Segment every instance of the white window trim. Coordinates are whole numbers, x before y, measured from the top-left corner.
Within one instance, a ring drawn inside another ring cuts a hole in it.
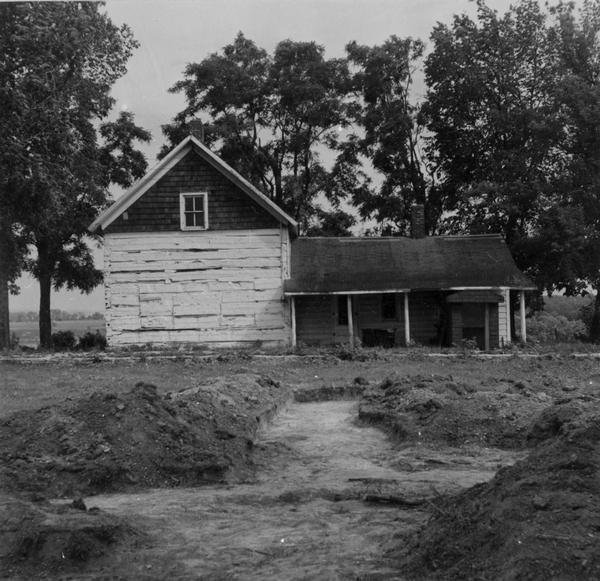
[[[180,227],[182,231],[193,231],[208,230],[208,192],[185,192],[180,194]],[[204,226],[187,226],[185,222],[185,197],[199,197],[203,196]]]

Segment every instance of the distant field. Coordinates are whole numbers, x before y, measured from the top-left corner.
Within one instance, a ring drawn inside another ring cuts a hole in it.
[[[94,332],[98,330],[104,335],[105,333],[105,325],[103,319],[91,319],[87,320],[79,320],[57,321],[52,321],[52,332],[68,330],[72,331],[77,338],[89,331]],[[39,342],[39,325],[37,321],[29,321],[25,322],[10,322],[11,332],[15,333],[19,339],[19,344],[25,346],[36,347]]]

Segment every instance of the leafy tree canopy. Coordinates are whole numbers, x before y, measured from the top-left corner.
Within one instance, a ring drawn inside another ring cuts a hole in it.
[[[322,214],[321,203],[326,199],[336,208],[341,198],[350,193],[339,187],[340,181],[352,179],[344,172],[350,167],[342,158],[335,164],[337,134],[348,126],[353,105],[349,98],[351,86],[347,62],[343,59],[325,59],[323,47],[313,42],[281,41],[271,56],[240,32],[231,45],[199,62],[188,65],[181,80],[170,91],[184,93],[188,105],[163,129],[172,147],[187,134],[187,124],[195,117],[207,118],[206,142],[216,147],[218,154],[300,222],[302,230],[306,230],[315,218]],[[327,166],[323,158],[334,159],[333,168]]]
[[[354,202],[363,218],[373,219],[378,223],[377,231],[383,234],[408,234],[412,206],[416,203],[425,204],[428,229],[432,232],[436,230],[441,212],[439,193],[436,184],[436,173],[432,166],[428,166],[423,147],[423,126],[421,122],[419,105],[413,102],[411,92],[414,73],[423,54],[424,46],[421,41],[409,38],[401,39],[393,35],[383,45],[370,47],[351,42],[346,47],[348,58],[353,70],[353,87],[360,106],[355,108],[356,133],[343,145],[353,150],[358,148],[363,158],[369,160],[376,175],[380,176],[381,185],[377,188],[364,181],[365,187],[355,189]],[[362,160],[356,158],[357,165]]]
[[[428,91],[423,113],[430,135],[430,154],[442,171],[447,228],[454,232],[503,232],[519,266],[534,276],[541,289],[575,294],[600,289],[598,250],[600,246],[600,86],[600,2],[586,0],[578,12],[572,3],[561,3],[544,11],[536,0],[520,0],[501,17],[480,0],[476,19],[456,15],[451,25],[439,24],[432,33],[433,48],[424,65]],[[592,338],[600,340],[600,302],[597,298]]]
[[[596,292],[589,337],[596,342],[600,341],[600,2],[586,0],[577,13],[572,4],[560,4],[552,10],[556,21],[549,31],[549,37],[556,47],[560,68],[556,86],[556,99],[561,104],[565,116],[566,138],[561,145],[561,151],[566,161],[566,168],[557,184],[556,204],[540,215],[540,223],[532,240],[541,247],[536,257],[536,267],[545,290],[563,290],[568,294],[587,293],[590,288]],[[555,255],[557,246],[561,247],[560,257]]]
[[[102,11],[99,3],[57,3],[2,4],[0,13],[2,43],[6,48],[1,66],[4,83],[0,98],[7,106],[0,114],[3,181],[2,188],[3,204],[8,208],[12,227],[23,234],[36,251],[24,264],[40,282],[40,341],[43,346],[50,346],[50,288],[66,286],[88,292],[101,281],[101,273],[95,268],[85,240],[87,226],[106,203],[109,183],[130,184],[133,178],[141,176],[146,166],[143,156],[132,147],[135,140],[149,140],[149,134],[134,125],[132,114],[122,113],[115,122],[101,124],[114,104],[109,92],[111,85],[126,72],[126,63],[137,44],[127,26],[116,27]],[[103,143],[99,143],[96,128],[99,124]]]
[[[547,36],[546,15],[535,0],[522,0],[501,17],[479,0],[476,21],[465,15],[455,16],[451,25],[438,24],[432,34],[432,51],[426,59],[425,70],[428,92],[423,114],[432,137],[430,152],[444,175],[445,209],[453,213],[446,226],[457,232],[502,232],[510,245],[525,235],[545,202],[544,196],[563,164],[557,147],[564,138],[564,124],[559,106],[552,95],[559,66]]]

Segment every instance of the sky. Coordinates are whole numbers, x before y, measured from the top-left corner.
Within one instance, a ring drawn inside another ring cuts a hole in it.
[[[116,101],[114,112],[129,110],[135,114],[136,123],[152,132],[152,143],[141,147],[151,168],[156,162],[156,156],[163,143],[160,126],[167,123],[185,106],[183,95],[169,93],[168,89],[181,79],[186,65],[191,62],[198,62],[232,42],[239,31],[270,53],[280,40],[315,41],[323,46],[327,58],[343,56],[345,44],[353,40],[366,45],[380,44],[392,35],[419,38],[427,43],[430,33],[437,22],[450,23],[454,13],[475,13],[475,2],[468,0],[107,0],[105,10],[116,25],[127,24],[141,45],[130,60],[127,74],[114,85],[112,94]],[[53,292],[52,308],[74,311],[102,311],[104,307],[104,290],[100,287],[88,295],[77,292]],[[39,294],[36,281],[25,275],[19,282],[21,294],[10,298],[10,311],[38,310]],[[502,13],[510,6],[510,0],[488,0],[488,5]],[[102,250],[98,248],[93,251],[97,265],[102,266]]]

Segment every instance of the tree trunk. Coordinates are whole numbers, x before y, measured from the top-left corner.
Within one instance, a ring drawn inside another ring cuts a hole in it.
[[[38,277],[40,288],[39,325],[39,333],[40,347],[45,348],[52,348],[51,312],[50,310],[51,294],[51,283],[52,281],[50,271],[48,267],[48,260],[43,250],[38,247]]]
[[[596,290],[596,294],[594,302],[594,309],[590,326],[589,339],[594,343],[600,343],[600,290]]]
[[[282,176],[281,172],[277,166],[273,163],[272,167],[274,178],[274,191],[275,197],[274,201],[278,206],[282,207],[283,203],[283,193]]]
[[[4,248],[0,250],[0,350],[10,348],[10,334],[9,311],[9,297],[8,274],[4,257]],[[0,240],[0,246],[4,246],[2,242]]]
[[[7,238],[7,228],[6,220],[0,217],[0,350],[11,347],[10,346],[9,300],[9,244]]]

